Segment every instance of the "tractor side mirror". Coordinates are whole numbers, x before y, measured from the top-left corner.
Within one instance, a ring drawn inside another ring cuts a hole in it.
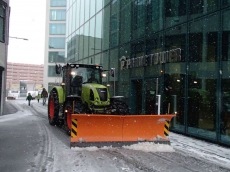
[[[60,74],[61,72],[61,65],[59,64],[58,66],[57,63],[55,67],[56,71],[56,74]]]
[[[113,78],[115,75],[115,68],[111,68],[110,70],[110,74]]]

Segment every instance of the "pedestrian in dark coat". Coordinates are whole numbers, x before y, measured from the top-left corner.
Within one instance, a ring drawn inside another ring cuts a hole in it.
[[[46,89],[44,87],[41,93],[41,98],[43,98],[43,105],[45,105],[47,97],[48,97],[48,93]]]
[[[28,104],[30,107],[30,102],[32,99],[32,97],[30,93],[29,93],[26,99],[26,102],[28,99]]]

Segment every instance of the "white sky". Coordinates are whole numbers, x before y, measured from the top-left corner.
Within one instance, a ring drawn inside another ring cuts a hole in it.
[[[13,37],[24,38],[28,39],[28,41],[20,39],[9,38],[8,55],[8,62],[24,63],[31,64],[44,64],[45,32],[45,27],[46,5],[46,0],[10,0],[10,7],[11,7],[9,36]]]

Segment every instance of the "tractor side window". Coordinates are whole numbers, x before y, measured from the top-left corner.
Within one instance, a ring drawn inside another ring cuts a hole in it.
[[[85,69],[80,69],[82,68],[78,69],[77,75],[81,76],[82,78],[82,82],[84,82],[82,83],[87,82],[87,78],[86,74]]]
[[[71,85],[75,87],[81,86],[82,82],[82,76],[76,75],[77,76],[73,77]]]
[[[98,83],[98,79],[95,77],[95,73],[93,71],[90,75],[90,78],[88,80],[89,83]]]
[[[82,76],[77,75],[75,76],[74,76],[71,83],[71,89],[72,87],[71,91],[72,89],[72,94],[76,94],[79,95],[81,94],[82,82],[82,78],[83,80]]]
[[[90,83],[100,83],[101,82],[100,79],[100,75],[99,70],[92,69],[88,69],[87,72],[87,78],[88,78],[87,82]]]
[[[90,100],[94,101],[94,96],[93,91],[94,90],[90,89]]]

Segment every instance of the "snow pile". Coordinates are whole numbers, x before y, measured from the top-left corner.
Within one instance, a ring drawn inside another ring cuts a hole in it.
[[[135,144],[128,146],[123,146],[123,148],[135,150],[138,150],[146,152],[174,152],[173,146],[172,148],[170,145],[162,144],[157,144],[150,142],[144,142],[142,143]]]
[[[89,146],[91,147],[75,147],[71,148],[73,147],[70,148],[77,151],[86,151],[84,150],[91,151],[96,151],[100,149],[94,146]]]
[[[170,140],[172,147],[174,147],[175,150],[179,150],[185,153],[186,154],[188,154],[197,158],[204,159],[208,160],[216,164],[219,164],[227,168],[229,168],[230,160],[230,149],[228,149],[217,144],[215,144],[190,137],[185,136],[181,134],[177,134],[172,132],[170,134]]]
[[[137,150],[145,152],[175,152],[175,150],[170,145],[162,144],[156,144],[152,142],[141,142],[143,143],[139,143],[128,146],[123,146],[122,148],[133,150]],[[87,147],[81,148],[83,147],[78,147],[70,148],[77,151],[93,151],[109,149],[113,149],[113,147],[112,146],[106,147],[107,146],[99,148],[94,146],[90,146],[92,147]]]
[[[26,118],[24,117],[30,116],[33,114],[31,113],[30,113],[22,111],[19,111],[13,114],[6,115],[0,116],[0,122],[4,122],[13,120],[21,118]]]

